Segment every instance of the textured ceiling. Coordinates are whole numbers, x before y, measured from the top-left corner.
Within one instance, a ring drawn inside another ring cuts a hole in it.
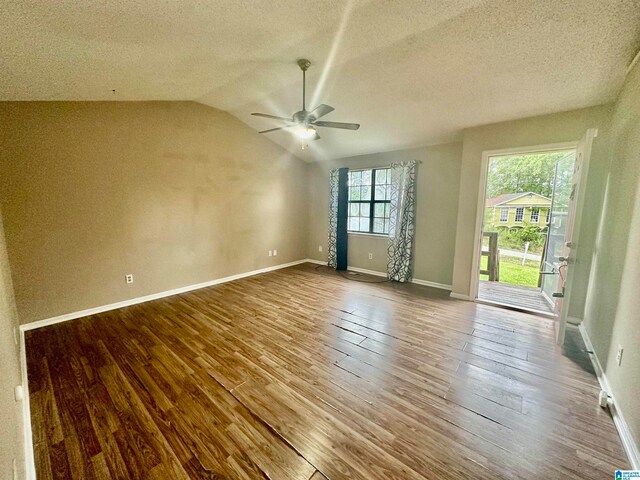
[[[272,128],[278,123],[249,116],[252,110],[289,116],[301,107],[301,75],[294,60],[307,56],[314,64],[308,74],[308,107],[324,102],[337,108],[324,119],[361,123],[359,132],[321,129],[321,139],[302,152],[290,132],[269,133],[270,138],[305,159],[332,158],[456,140],[465,127],[612,102],[622,84],[627,67],[640,45],[640,0],[489,0],[263,1],[127,0],[100,2],[87,0],[5,2],[0,13],[0,100],[193,100],[226,110],[256,129]]]

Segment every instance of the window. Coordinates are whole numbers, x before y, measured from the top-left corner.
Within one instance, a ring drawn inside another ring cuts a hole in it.
[[[390,168],[385,168],[356,171],[350,171],[348,175],[349,195],[348,230],[352,232],[360,232],[378,234],[389,234],[390,204]]]
[[[502,222],[507,222],[508,220],[509,209],[507,208],[501,208],[500,210],[500,214],[499,221]]]
[[[517,209],[516,207],[515,218],[515,222],[521,222],[523,221],[524,213],[524,207],[518,207]]]
[[[539,214],[540,212],[539,208],[533,208],[531,209],[530,218],[530,222],[533,223],[539,223]]]

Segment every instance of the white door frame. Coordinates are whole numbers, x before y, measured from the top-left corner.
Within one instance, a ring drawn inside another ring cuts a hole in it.
[[[523,147],[519,147],[482,151],[481,169],[479,179],[478,197],[477,206],[472,269],[472,276],[470,286],[470,296],[472,301],[478,301],[479,276],[480,264],[482,235],[484,216],[489,158],[498,156],[528,154],[543,153],[543,152],[576,149],[578,145],[578,141],[565,142]]]
[[[579,171],[579,176],[577,184],[577,199],[574,200],[574,215],[570,241],[571,245],[565,242],[565,248],[568,248],[568,255],[569,259],[567,264],[574,265],[568,269],[563,289],[564,293],[560,315],[556,315],[557,319],[556,340],[559,346],[564,344],[566,325],[569,314],[570,303],[573,286],[573,281],[575,277],[575,266],[577,263],[577,252],[580,242],[579,238],[584,206],[586,197],[586,191],[593,141],[597,137],[598,129],[590,128],[586,132],[582,139],[578,143],[578,149],[577,154],[582,153],[582,161]],[[584,150],[579,151],[581,142]]]

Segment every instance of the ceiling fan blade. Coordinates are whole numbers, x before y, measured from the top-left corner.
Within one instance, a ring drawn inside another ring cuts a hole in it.
[[[334,108],[330,106],[325,104],[322,104],[318,106],[311,112],[310,111],[310,116],[312,116],[316,118],[314,119],[318,119],[330,113],[335,110]]]
[[[321,121],[313,122],[313,125],[323,127],[343,129],[353,130],[357,130],[360,128],[360,124],[353,123],[333,122]]]
[[[267,118],[280,120],[287,121],[291,122],[293,120],[290,118],[288,118],[276,116],[268,114],[260,113],[251,113],[251,115],[256,116]]]
[[[286,125],[286,126],[274,128],[262,131],[257,132],[259,133],[267,133],[279,130],[287,129],[291,127],[291,125]]]

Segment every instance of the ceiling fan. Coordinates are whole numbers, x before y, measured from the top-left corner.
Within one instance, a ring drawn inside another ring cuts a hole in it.
[[[258,133],[267,133],[280,130],[289,130],[303,140],[318,140],[320,137],[315,127],[334,128],[350,130],[358,130],[360,125],[356,123],[349,123],[325,121],[317,120],[335,110],[330,105],[321,104],[311,111],[306,111],[306,72],[312,63],[306,59],[299,59],[297,63],[303,73],[302,108],[303,109],[293,114],[291,118],[282,117],[263,113],[252,113],[251,115],[287,122],[288,124],[283,126],[261,131]]]

